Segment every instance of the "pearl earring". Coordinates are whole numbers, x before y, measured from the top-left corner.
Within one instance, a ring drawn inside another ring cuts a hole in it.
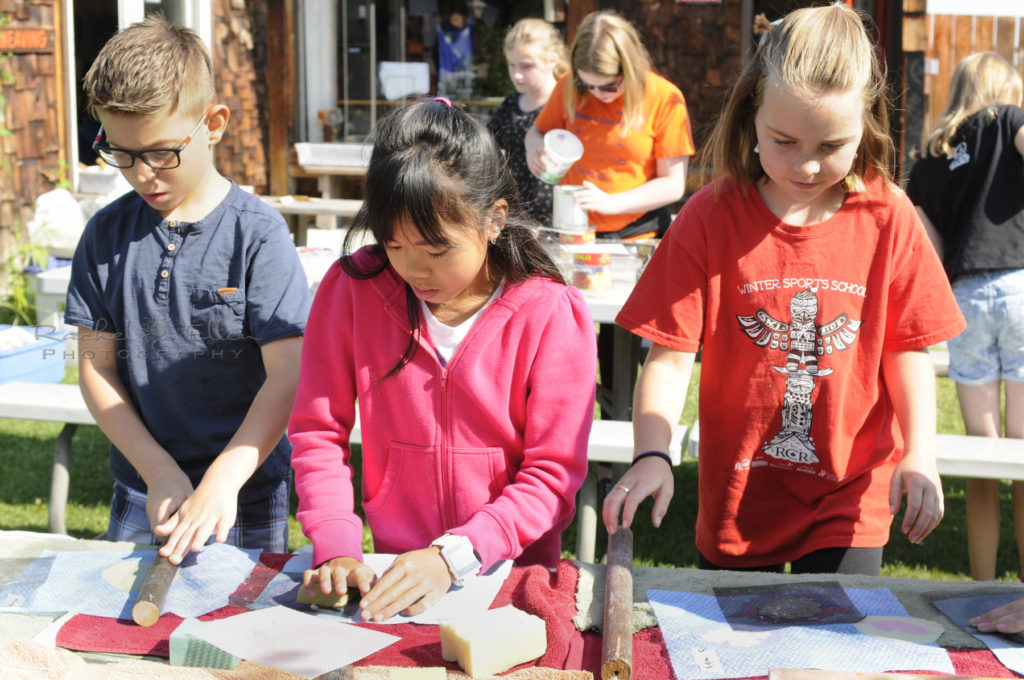
[[[759,154],[760,151],[758,142],[757,144],[756,142],[753,150],[755,154]]]

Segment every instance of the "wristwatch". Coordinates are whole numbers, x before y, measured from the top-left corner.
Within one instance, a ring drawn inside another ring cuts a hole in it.
[[[476,574],[482,565],[475,551],[469,538],[461,535],[445,534],[431,544],[440,547],[442,557],[446,563],[453,581],[453,585],[462,586],[466,577]]]

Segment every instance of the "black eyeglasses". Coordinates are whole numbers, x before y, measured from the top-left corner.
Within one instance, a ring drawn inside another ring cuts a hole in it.
[[[584,90],[593,90],[608,93],[616,92],[621,87],[623,80],[621,76],[613,83],[601,85],[593,85],[584,83],[578,76],[574,78],[574,82],[577,88]]]
[[[100,142],[103,134],[103,127],[101,126],[91,147],[104,162],[113,167],[124,169],[133,167],[135,160],[139,159],[151,168],[160,170],[177,168],[180,164],[180,152],[184,150],[207,119],[207,114],[204,114],[191,133],[176,148],[158,148],[139,151],[133,151],[112,147],[108,144]]]

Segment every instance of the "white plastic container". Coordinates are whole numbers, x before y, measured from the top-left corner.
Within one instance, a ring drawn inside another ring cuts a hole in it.
[[[363,167],[368,166],[372,148],[372,144],[335,142],[329,143],[313,143],[301,142],[295,144],[298,165],[304,166],[340,166]]]
[[[547,132],[544,136],[544,157],[545,171],[538,177],[543,181],[550,184],[557,184],[577,160],[582,157],[584,150],[582,142],[569,131],[562,129],[554,129]]]
[[[581,185],[558,185],[553,188],[552,207],[553,205],[552,225],[555,230],[576,233],[585,233],[588,229],[588,212],[580,207],[575,198],[575,192],[583,188]]]

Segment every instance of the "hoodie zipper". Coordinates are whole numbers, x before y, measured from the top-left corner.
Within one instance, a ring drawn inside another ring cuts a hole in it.
[[[440,433],[440,458],[441,490],[443,514],[442,518],[444,527],[454,526],[454,505],[450,472],[451,468],[451,457],[448,451],[448,401],[447,392],[448,366],[441,366],[440,379],[440,421],[439,425]]]

